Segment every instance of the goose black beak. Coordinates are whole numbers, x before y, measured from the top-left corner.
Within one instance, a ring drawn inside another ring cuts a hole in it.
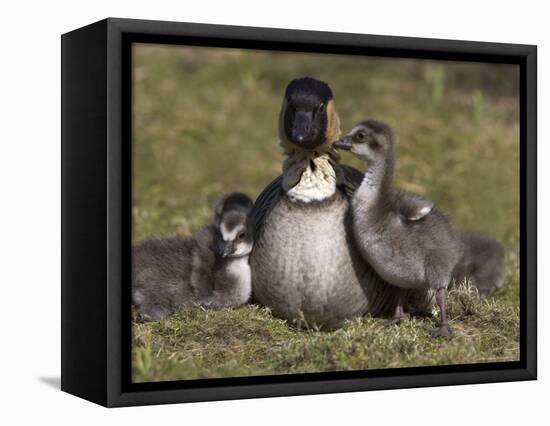
[[[311,128],[312,124],[312,112],[305,112],[299,111],[295,113],[294,121],[291,134],[293,140],[300,144],[302,144],[310,135]]]
[[[352,147],[352,139],[350,136],[346,136],[336,141],[333,145],[334,148],[343,150],[348,151],[350,151]]]

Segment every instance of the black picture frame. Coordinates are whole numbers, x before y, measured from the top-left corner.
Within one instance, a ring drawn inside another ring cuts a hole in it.
[[[525,45],[304,31],[110,18],[62,35],[62,390],[105,406],[121,406],[340,392],[526,380],[536,379],[536,323],[537,261],[536,230],[537,46]],[[520,362],[405,368],[352,372],[332,372],[308,374],[145,383],[130,383],[131,354],[130,342],[131,152],[131,58],[130,47],[132,42],[142,42],[309,52],[324,52],[360,55],[516,64],[520,65],[520,270]]]

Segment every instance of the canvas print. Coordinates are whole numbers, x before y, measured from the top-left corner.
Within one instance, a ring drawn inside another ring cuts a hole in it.
[[[518,65],[136,43],[132,44],[132,382],[148,382],[519,361],[519,77]]]

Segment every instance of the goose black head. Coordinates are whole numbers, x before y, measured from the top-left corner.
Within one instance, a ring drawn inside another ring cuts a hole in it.
[[[284,145],[290,148],[298,148],[306,150],[328,151],[339,134],[339,120],[335,110],[332,91],[327,83],[308,77],[291,80],[286,89],[280,116],[280,137]]]
[[[215,220],[216,236],[214,244],[214,251],[222,258],[229,258],[246,256],[251,252],[253,244],[251,220],[251,211],[253,206],[253,202],[247,195],[240,193],[230,193],[221,197],[216,206],[215,211]]]
[[[334,143],[334,147],[338,149],[349,151],[356,156],[364,161],[375,161],[381,159],[385,159],[392,155],[393,145],[393,133],[389,125],[383,122],[375,120],[367,120],[358,124],[346,135]]]

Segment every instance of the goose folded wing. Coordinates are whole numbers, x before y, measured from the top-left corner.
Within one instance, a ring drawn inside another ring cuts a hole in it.
[[[337,184],[339,188],[343,191],[347,198],[351,200],[354,194],[357,189],[361,184],[364,178],[364,173],[352,167],[345,165],[336,165],[335,168],[337,175]]]
[[[277,202],[281,194],[282,188],[282,174],[272,181],[262,192],[257,198],[254,204],[252,212],[252,222],[254,238],[255,240],[259,237],[266,219],[273,207]]]

